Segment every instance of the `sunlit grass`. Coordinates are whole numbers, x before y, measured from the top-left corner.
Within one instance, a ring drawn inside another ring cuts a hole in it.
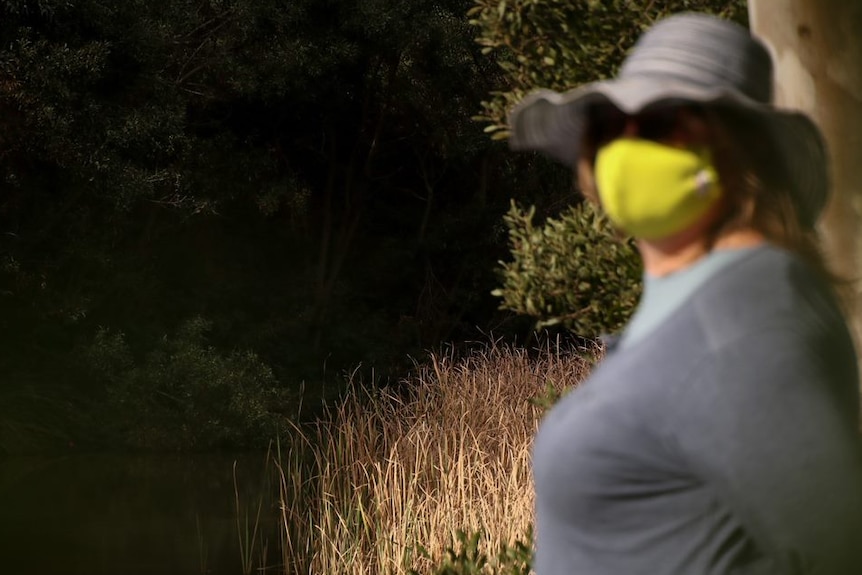
[[[533,520],[533,491],[530,468],[530,447],[543,409],[535,399],[562,392],[585,377],[596,349],[586,354],[552,347],[531,353],[521,349],[493,345],[459,360],[451,354],[433,354],[398,390],[366,394],[357,390],[309,431],[300,431],[301,445],[279,454],[284,564],[287,573],[372,575],[405,574],[411,569],[423,571],[454,542],[459,530],[483,532],[480,545],[489,555],[525,536]]]

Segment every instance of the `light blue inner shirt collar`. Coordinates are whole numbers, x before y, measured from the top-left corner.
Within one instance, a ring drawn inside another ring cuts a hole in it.
[[[683,304],[685,300],[705,282],[725,267],[744,258],[762,246],[728,249],[716,249],[685,269],[660,277],[651,276],[645,273],[643,293],[634,314],[621,335],[618,346],[624,348],[640,340],[653,331],[678,308]]]

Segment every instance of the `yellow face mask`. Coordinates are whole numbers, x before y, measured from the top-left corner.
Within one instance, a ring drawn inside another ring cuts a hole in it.
[[[707,151],[700,152],[668,146],[650,140],[624,138],[613,141],[600,149],[596,157],[595,171],[599,197],[605,210],[612,222],[624,232],[641,239],[657,239],[667,237],[684,230],[705,215],[720,199],[721,193],[718,177]]]

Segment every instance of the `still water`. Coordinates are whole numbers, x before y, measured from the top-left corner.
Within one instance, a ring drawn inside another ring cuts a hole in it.
[[[243,551],[238,538],[248,517],[249,537],[260,505],[260,531],[252,554],[254,573],[279,573],[278,516],[278,487],[265,453],[246,454],[188,455],[96,455],[72,454],[59,457],[0,457],[0,573],[11,575],[237,575],[243,574]],[[235,487],[239,494],[239,515],[236,502]],[[237,527],[238,516],[243,526]]]

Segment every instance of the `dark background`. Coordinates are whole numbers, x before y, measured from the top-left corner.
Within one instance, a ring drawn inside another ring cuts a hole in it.
[[[531,323],[498,310],[496,264],[508,255],[502,218],[512,198],[549,210],[572,199],[568,173],[528,155],[516,155],[490,139],[473,117],[490,92],[505,86],[493,56],[482,55],[466,15],[473,2],[462,0],[204,0],[166,0],[104,3],[91,0],[0,0],[0,406],[0,452],[77,448],[192,449],[259,444],[273,432],[274,416],[309,418],[344,389],[347,372],[369,384],[393,384],[430,348],[528,335]]]

